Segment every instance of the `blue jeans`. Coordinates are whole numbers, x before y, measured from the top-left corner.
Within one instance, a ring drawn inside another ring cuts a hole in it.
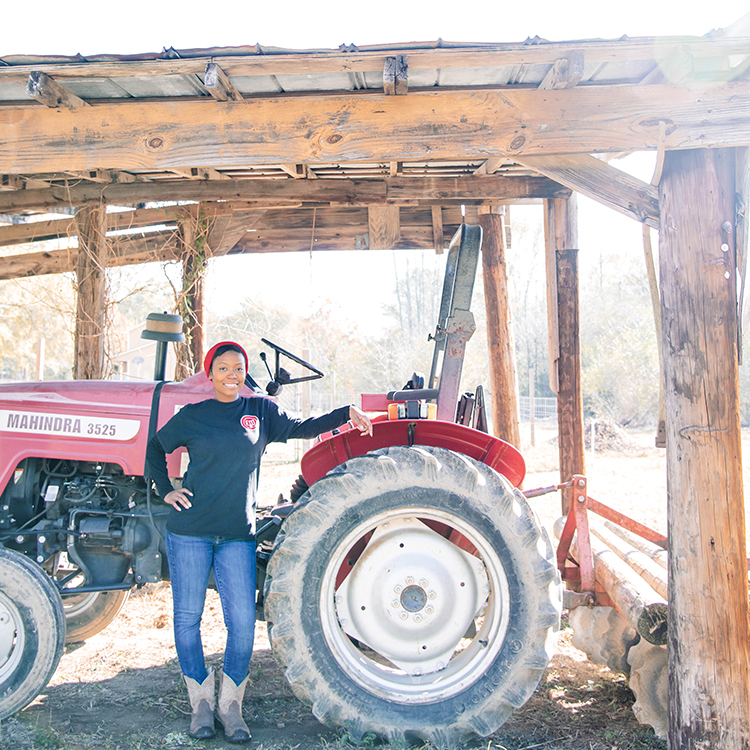
[[[202,683],[207,676],[200,630],[200,624],[212,565],[216,584],[220,596],[227,633],[227,640],[224,657],[224,672],[238,685],[248,674],[254,639],[256,570],[255,541],[229,540],[220,537],[204,538],[173,534],[167,531],[165,540],[170,572],[173,599],[175,644],[182,673]]]

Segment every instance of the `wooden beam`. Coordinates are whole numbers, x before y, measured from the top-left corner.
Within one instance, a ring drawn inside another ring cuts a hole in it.
[[[504,217],[499,211],[499,207],[479,207],[479,222],[482,229],[482,261],[487,328],[487,336],[490,365],[490,386],[494,435],[517,447],[521,448],[516,364],[511,321],[510,299],[506,258]]]
[[[688,45],[679,45],[669,51],[663,59],[658,61],[654,68],[640,81],[640,85],[649,85],[666,83],[671,84],[678,84],[693,73],[694,62]]]
[[[448,90],[411,92],[407,98],[366,92],[356,95],[312,95],[302,98],[255,99],[216,106],[212,100],[103,104],[71,110],[39,108],[4,109],[0,121],[0,173],[16,174],[97,169],[166,169],[200,164],[216,168],[287,163],[334,163],[354,161],[476,158],[557,153],[585,153],[656,149],[660,122],[666,122],[665,149],[750,145],[750,80],[720,84],[696,84],[690,87],[664,86],[586,86],[553,91],[519,89],[467,91]]]
[[[40,71],[35,71],[29,74],[26,93],[29,97],[33,98],[48,107],[57,109],[64,107],[71,109],[91,106],[87,102],[77,96],[45,73]]]
[[[209,62],[206,66],[204,74],[204,85],[214,99],[218,101],[243,101],[244,98],[221,67],[216,62]]]
[[[375,250],[384,249],[390,249],[400,240],[400,219],[398,206],[384,206],[382,207],[369,207],[368,212],[369,244],[370,248]]]
[[[230,180],[231,177],[216,170],[210,167],[170,167],[169,171],[192,180]]]
[[[0,175],[0,191],[37,190],[43,190],[52,186],[48,181],[39,179],[17,175]]]
[[[580,345],[577,209],[574,196],[568,199],[546,201],[545,233],[549,251],[548,261],[554,264],[552,275],[556,282],[555,297],[558,356],[556,363],[557,377],[559,453],[561,482],[566,482],[575,474],[585,474]],[[571,503],[571,491],[563,492],[563,515],[567,514]]]
[[[284,172],[295,179],[304,179],[306,176],[306,172],[305,165],[301,164],[278,164],[277,167]]]
[[[2,76],[12,80],[24,81],[33,70],[42,70],[60,79],[71,78],[144,77],[170,75],[204,75],[206,63],[215,62],[228,76],[307,75],[324,73],[375,72],[383,70],[388,51],[360,51],[287,54],[256,54],[177,59],[57,63],[13,66],[2,70]],[[520,65],[551,65],[570,51],[570,43],[554,42],[536,45],[518,44],[487,45],[480,48],[435,48],[409,51],[409,64],[412,69],[428,70],[473,67],[502,67]],[[695,38],[686,43],[682,40],[649,38],[607,41],[576,42],[576,48],[583,48],[590,64],[664,58],[677,44],[687,44],[693,56],[707,60],[747,54],[749,41],[745,35],[731,38],[723,37]]]
[[[698,150],[666,154],[660,189],[662,228],[660,238],[660,270],[666,403],[669,566],[669,730],[670,748],[737,748],[750,746],[748,711],[750,704],[747,570],[736,341],[737,319],[733,228],[727,233],[723,225],[735,210],[734,155],[730,150]]]
[[[309,252],[311,232],[309,227],[291,229],[281,228],[261,228],[260,221],[252,227],[249,222],[240,229],[228,227],[216,251],[216,255],[263,252]],[[109,238],[109,267],[118,267],[142,263],[180,260],[181,256],[176,229],[141,235],[122,235]],[[0,280],[69,272],[75,271],[77,251],[74,247],[57,250],[25,253],[3,256],[0,266]],[[344,225],[337,228],[325,227],[316,229],[312,250],[335,251],[352,251],[369,249],[369,237],[366,225],[359,223]],[[401,236],[392,249],[433,249],[435,244],[432,228],[428,225],[401,226]],[[460,214],[458,219],[445,224],[444,243],[448,242],[460,224]]]
[[[442,207],[438,206],[432,206],[431,209],[434,247],[437,254],[443,254],[445,248],[444,237],[443,218]]]
[[[225,255],[231,251],[247,232],[257,225],[267,212],[264,208],[257,210],[237,211],[228,215],[216,217],[210,224],[206,240],[211,257],[215,257]]]
[[[181,180],[138,184],[82,185],[12,193],[0,193],[0,213],[17,213],[25,210],[50,208],[56,206],[78,206],[101,200],[114,205],[131,205],[143,202],[176,200],[189,201],[256,201],[266,205],[274,201],[285,204],[303,201],[357,205],[409,204],[415,201],[433,202],[437,204],[461,203],[504,202],[537,198],[563,197],[569,194],[570,190],[544,177],[511,178],[499,176],[477,178],[387,178],[383,180],[320,179],[316,180],[247,180],[215,181]]]
[[[106,270],[108,266],[108,245],[105,233],[105,206],[82,208],[76,216],[78,240],[79,244],[76,261],[76,282],[77,302],[75,324],[74,359],[73,374],[74,379],[103,379],[106,373],[105,345],[106,305]]]
[[[174,230],[142,236],[123,236],[108,238],[108,267],[117,267],[142,263],[173,260],[179,259],[179,250]],[[60,273],[76,272],[78,251],[75,247],[56,250],[26,253],[3,257],[3,261],[0,265],[0,280],[4,280]]]
[[[383,72],[384,92],[386,96],[401,95],[405,95],[408,90],[408,55],[386,56]]]
[[[654,228],[659,229],[659,216],[658,193],[655,187],[632,176],[588,154],[570,154],[566,155],[534,156],[518,156],[515,160],[520,163],[620,213]]]
[[[541,90],[552,90],[573,88],[579,83],[584,74],[584,52],[581,50],[573,50],[566,56],[555,61],[538,87]]]
[[[252,203],[201,203],[202,216],[211,222],[208,240],[213,255],[222,254],[218,249],[226,243],[225,235],[233,232],[232,226],[243,226],[245,231],[256,226],[260,220],[263,229],[310,229],[312,222],[312,208],[255,208]],[[77,227],[74,217],[0,226],[0,247],[76,236]],[[107,231],[136,229],[174,223],[188,214],[191,205],[106,213]],[[318,206],[317,211],[316,227],[335,230],[345,226],[355,227],[364,234],[368,222],[367,207],[342,207]],[[440,231],[434,234],[442,239],[442,223],[457,225],[461,223],[460,206],[448,206],[444,208],[427,206],[423,207],[401,207],[401,226],[429,226],[431,222],[435,231],[435,213],[439,210]]]
[[[478,176],[485,175],[491,175],[506,163],[513,163],[509,158],[502,156],[500,157],[492,157],[484,162],[474,170],[474,174]]]

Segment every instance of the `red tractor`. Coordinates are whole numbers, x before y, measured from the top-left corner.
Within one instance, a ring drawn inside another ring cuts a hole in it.
[[[492,732],[530,697],[552,655],[560,618],[562,592],[553,547],[519,488],[526,468],[518,450],[486,432],[481,394],[458,398],[464,348],[475,327],[469,309],[481,240],[481,228],[464,225],[450,246],[430,379],[412,376],[403,390],[382,396],[363,396],[363,408],[379,412],[371,439],[345,427],[323,437],[304,455],[292,503],[276,507],[258,522],[258,610],[266,616],[273,652],[294,691],[323,723],[345,727],[353,738],[372,732],[391,741],[428,740],[440,746]],[[152,491],[143,467],[147,441],[182,405],[211,397],[212,385],[201,372],[180,383],[163,382],[163,363],[154,382],[92,381],[0,385],[0,720],[20,710],[43,689],[55,671],[65,642],[79,641],[101,630],[116,616],[132,587],[169,578],[162,536],[167,508]],[[293,381],[278,360],[292,355],[276,346],[275,385]],[[148,332],[162,352],[175,333]],[[181,454],[169,456],[170,476],[181,476]],[[163,330],[163,316],[148,316]],[[257,393],[257,384],[249,378],[245,385]]]

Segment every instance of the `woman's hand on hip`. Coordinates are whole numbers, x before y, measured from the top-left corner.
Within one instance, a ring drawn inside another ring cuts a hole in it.
[[[183,489],[172,490],[163,498],[164,502],[174,507],[177,511],[181,511],[183,507],[186,509],[193,507],[188,497],[194,494],[188,490],[183,488]]]

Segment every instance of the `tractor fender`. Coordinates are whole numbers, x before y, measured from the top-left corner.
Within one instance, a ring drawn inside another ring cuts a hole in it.
[[[443,448],[462,454],[485,464],[506,478],[515,487],[519,487],[523,481],[526,471],[525,461],[521,453],[509,443],[486,433],[456,423],[438,420],[379,420],[373,420],[373,437],[362,435],[357,429],[347,426],[331,433],[326,433],[301,459],[301,472],[307,484],[311,486],[333,469],[354,457],[387,447],[420,445]]]

